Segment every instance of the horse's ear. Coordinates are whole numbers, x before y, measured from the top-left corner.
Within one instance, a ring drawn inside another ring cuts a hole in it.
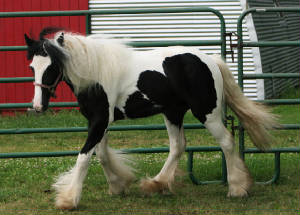
[[[27,36],[27,34],[24,34],[25,41],[27,45],[28,46],[32,46],[35,41]]]
[[[58,38],[57,41],[60,46],[63,46],[64,44],[64,33],[62,32]]]

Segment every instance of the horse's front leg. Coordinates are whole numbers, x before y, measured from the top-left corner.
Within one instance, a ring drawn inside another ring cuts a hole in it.
[[[76,208],[79,202],[81,194],[83,182],[86,176],[88,170],[89,162],[94,151],[96,144],[102,139],[108,124],[106,119],[102,119],[96,117],[89,121],[88,137],[86,142],[79,154],[75,166],[71,170],[61,175],[53,186],[56,192],[56,207],[60,209],[71,209]]]

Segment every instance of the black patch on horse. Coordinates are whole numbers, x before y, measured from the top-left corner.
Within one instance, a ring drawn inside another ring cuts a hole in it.
[[[176,98],[176,95],[173,90],[166,76],[156,71],[152,71],[149,70],[142,72],[139,77],[137,84],[138,89],[144,94],[152,101],[153,101],[157,104],[165,106],[168,106],[175,102]]]
[[[202,62],[200,58],[195,55],[189,53],[185,53],[166,58],[163,63],[163,68],[166,75],[172,88],[176,93],[180,99],[184,100],[189,106],[192,111],[193,115],[199,119],[203,124],[206,120],[206,115],[212,112],[215,107],[216,109],[216,103],[217,97],[213,78],[211,72],[206,64]]]
[[[124,107],[126,116],[130,118],[138,118],[151,116],[162,112],[162,106],[160,105],[155,104],[153,101],[146,99],[142,93],[138,91],[135,92],[129,96]]]
[[[94,84],[89,86],[85,89],[80,91],[77,96],[78,101],[81,113],[89,120],[94,119],[92,118],[96,115],[102,115],[103,117],[108,119],[108,110],[109,106],[108,99],[106,93],[101,85],[97,83]],[[103,113],[98,113],[103,110]]]
[[[78,93],[77,97],[81,113],[87,118],[89,122],[88,129],[89,134],[86,143],[82,149],[80,153],[87,153],[99,142],[100,142],[104,134],[104,132],[108,125],[109,121],[109,105],[107,95],[103,88],[100,84],[94,84],[83,90]]]
[[[141,73],[138,80],[137,85],[138,89],[144,94],[152,101],[156,104],[163,106],[160,110],[168,119],[173,124],[179,127],[182,125],[183,116],[188,108],[187,103],[177,95],[171,84],[169,79],[161,73],[154,71],[147,70]]]

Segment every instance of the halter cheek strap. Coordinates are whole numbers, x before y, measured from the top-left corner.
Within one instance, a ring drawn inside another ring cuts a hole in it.
[[[55,98],[56,98],[55,91],[56,88],[59,83],[60,80],[62,76],[62,72],[60,72],[57,78],[54,83],[55,84],[49,85],[41,84],[34,82],[33,84],[34,86],[38,86],[42,88],[48,89],[48,92],[49,90],[51,96]]]

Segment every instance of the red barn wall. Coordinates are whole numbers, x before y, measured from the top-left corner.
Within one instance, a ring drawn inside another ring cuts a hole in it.
[[[76,16],[70,17],[62,16],[64,17],[50,17],[0,18],[0,46],[21,46],[25,45],[24,37],[24,33],[26,33],[37,38],[41,29],[48,26],[53,26],[62,27],[75,32],[85,33],[85,17]],[[88,10],[88,0],[0,0],[0,12],[31,11],[51,11],[74,10]],[[32,77],[32,74],[28,68],[29,62],[26,58],[26,51],[11,51],[9,52],[0,52],[0,77]],[[32,83],[11,83],[7,84],[0,84],[0,103],[24,103],[31,102],[33,95],[33,87]],[[57,89],[57,99],[52,99],[51,101],[61,102],[64,101],[75,101],[75,97],[69,89],[64,83],[60,83]]]

